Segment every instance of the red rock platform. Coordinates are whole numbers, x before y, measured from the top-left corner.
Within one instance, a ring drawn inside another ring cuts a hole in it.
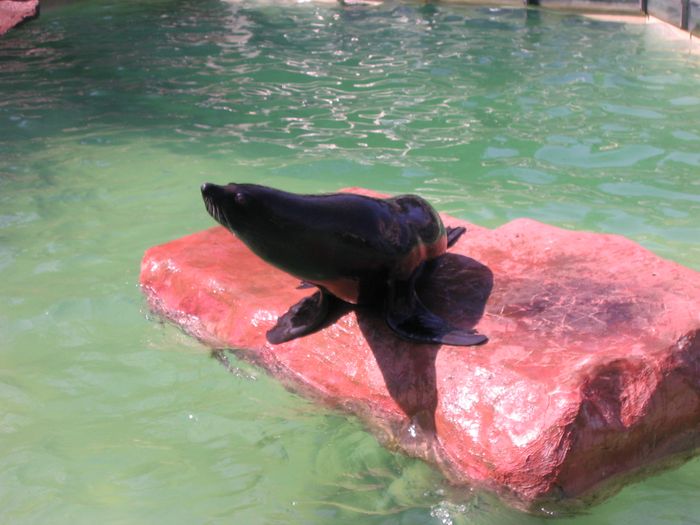
[[[26,20],[37,17],[39,13],[39,0],[0,0],[0,35],[4,34],[12,28]]]
[[[533,510],[555,503],[569,505],[606,496],[633,476],[695,452],[700,430],[700,273],[661,258],[620,236],[568,231],[522,218],[491,230],[445,216],[445,224],[469,229],[418,288],[427,306],[459,325],[476,328],[490,338],[487,344],[469,348],[416,344],[397,339],[374,310],[348,309],[333,323],[315,334],[274,347],[265,341],[265,332],[288,307],[312,291],[297,289],[298,281],[261,261],[227,231],[218,226],[147,250],[142,263],[140,283],[153,309],[213,347],[240,349],[239,355],[261,365],[291,387],[359,415],[389,445],[437,464],[452,481],[493,490],[518,507]]]

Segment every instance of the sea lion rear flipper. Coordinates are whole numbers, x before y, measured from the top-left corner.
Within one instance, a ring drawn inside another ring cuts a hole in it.
[[[446,344],[460,346],[468,346],[480,344],[487,341],[487,337],[472,330],[465,330],[454,327],[445,320],[428,310],[420,300],[415,291],[413,278],[408,281],[395,281],[391,283],[385,306],[385,319],[390,328],[400,336],[405,339],[426,343]]]
[[[448,248],[454,245],[454,244],[459,238],[463,234],[467,231],[465,227],[446,227],[447,243]]]
[[[279,317],[275,326],[266,333],[267,340],[273,344],[279,344],[310,333],[317,329],[327,317],[331,303],[335,301],[334,297],[324,290],[320,290],[312,295],[303,299],[291,307],[286,313]]]

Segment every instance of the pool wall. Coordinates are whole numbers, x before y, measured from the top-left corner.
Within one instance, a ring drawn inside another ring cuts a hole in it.
[[[573,9],[583,12],[596,12],[607,11],[612,12],[641,13],[652,16],[683,30],[687,31],[696,36],[700,35],[700,0],[617,0],[613,1],[603,0],[525,0],[526,5],[558,9]]]
[[[696,35],[700,35],[700,0],[692,0],[689,2],[688,19],[688,29],[692,34]]]
[[[633,13],[641,13],[653,16],[674,26],[689,32],[693,35],[700,35],[700,0],[547,0],[523,0],[524,5],[537,6],[555,9],[573,9],[584,12],[599,12],[603,11]],[[39,0],[0,0],[0,35],[23,21],[38,16]],[[521,3],[517,0],[506,0],[499,2],[493,2],[489,0],[478,2],[459,0],[446,0],[445,3],[491,3],[515,6]],[[46,2],[50,5],[54,3],[63,3],[58,0]]]
[[[642,0],[641,8],[644,12],[682,29],[697,33],[700,29],[697,22],[698,16],[700,12],[700,3],[696,0],[693,5],[689,0]],[[696,12],[693,17],[694,23],[690,23],[692,11]]]

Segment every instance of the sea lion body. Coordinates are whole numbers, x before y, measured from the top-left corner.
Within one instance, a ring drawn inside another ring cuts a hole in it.
[[[448,232],[452,243],[465,229],[446,230],[438,214],[430,204],[419,196],[405,195],[383,199],[348,193],[317,195],[299,195],[259,185],[231,183],[225,186],[205,183],[201,189],[207,210],[219,222],[239,237],[250,249],[267,262],[320,289],[320,293],[304,300],[290,309],[267,336],[274,342],[282,342],[313,331],[325,319],[330,302],[335,298],[354,304],[383,304],[388,324],[403,337],[428,342],[437,342],[433,336],[424,337],[420,319],[415,319],[416,309],[420,310],[418,317],[428,315],[416,295],[413,284],[424,263],[445,253],[448,246]],[[477,344],[486,340],[484,336],[448,327],[445,322],[437,331],[463,335],[464,343],[451,336],[452,344]],[[430,324],[435,324],[437,317],[430,313]],[[438,335],[439,342],[444,342],[444,334]]]

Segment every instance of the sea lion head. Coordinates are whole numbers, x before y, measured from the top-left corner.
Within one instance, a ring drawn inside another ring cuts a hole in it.
[[[207,210],[214,219],[233,233],[244,234],[249,230],[252,221],[256,219],[255,204],[258,198],[255,185],[231,183],[224,185],[219,185],[211,183],[204,183],[201,187],[202,196]]]
[[[306,198],[261,185],[244,183],[231,183],[224,185],[205,183],[201,187],[202,196],[207,210],[214,219],[234,234],[259,256],[270,263],[290,273],[303,276],[307,274],[313,258],[309,257],[315,243],[313,236],[308,234],[309,225],[314,223],[314,213],[309,208]]]

